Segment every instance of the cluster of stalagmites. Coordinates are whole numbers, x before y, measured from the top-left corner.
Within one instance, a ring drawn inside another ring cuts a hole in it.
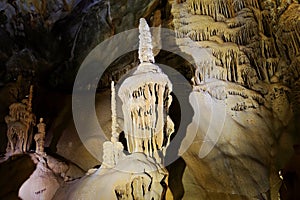
[[[36,122],[36,117],[32,110],[33,86],[30,86],[30,90],[28,98],[24,99],[20,102],[14,103],[9,106],[9,115],[5,116],[5,121],[7,125],[7,134],[8,142],[6,151],[8,156],[19,153],[27,153],[30,149],[33,138],[36,143],[36,148],[35,152],[41,155],[45,155],[44,148],[44,143],[46,131],[45,126],[47,126],[43,122],[43,118],[40,118],[38,125]],[[38,131],[33,137],[33,131],[36,124]]]
[[[141,63],[131,77],[127,78],[123,83],[119,89],[119,95],[123,103],[122,108],[124,115],[124,130],[127,141],[127,145],[129,153],[138,152],[142,152],[147,156],[155,158],[158,163],[162,162],[162,157],[160,156],[158,151],[165,151],[164,147],[167,147],[170,139],[171,130],[174,125],[170,119],[166,114],[172,101],[170,93],[172,90],[172,86],[168,78],[161,70],[158,66],[154,65],[154,59],[152,51],[152,46],[150,30],[144,19],[140,21],[140,39],[139,58]]]
[[[79,168],[70,166],[71,165],[47,155],[44,149],[45,143],[46,125],[41,117],[37,123],[36,121],[36,117],[32,110],[33,86],[30,86],[30,89],[28,97],[19,102],[14,103],[9,106],[9,115],[5,116],[5,121],[7,124],[7,135],[8,141],[5,158],[19,154],[24,154],[28,153],[31,157],[35,164],[37,164],[35,171],[31,175],[22,185],[19,190],[19,196],[23,199],[51,199],[60,185],[60,182],[72,180],[74,178],[78,178],[78,174],[83,174]],[[35,153],[29,153],[33,139],[35,142]],[[35,127],[37,128],[37,132],[34,134]],[[72,174],[74,171],[75,168],[76,173]]]
[[[5,121],[7,125],[7,134],[8,142],[6,151],[9,156],[16,153],[26,153],[29,149],[31,145],[31,141],[33,136],[33,128],[36,123],[36,118],[32,111],[32,98],[33,88],[31,85],[30,90],[30,94],[28,99],[23,99],[22,102],[12,103],[9,108],[9,115],[5,116]]]
[[[122,83],[118,91],[118,95],[122,101],[122,108],[124,120],[124,131],[129,155],[123,154],[124,146],[119,140],[119,135],[117,131],[116,96],[116,91],[113,81],[111,86],[112,94],[111,108],[112,112],[112,136],[110,141],[103,142],[103,162],[101,167],[102,171],[98,172],[105,174],[110,169],[118,168],[133,159],[141,159],[146,157],[149,161],[143,161],[147,168],[153,166],[155,169],[148,171],[142,174],[135,174],[140,166],[138,162],[127,164],[134,167],[133,171],[126,172],[132,174],[129,182],[117,183],[118,185],[114,188],[115,194],[117,199],[159,199],[164,198],[165,187],[161,184],[168,174],[166,170],[162,166],[166,149],[170,142],[170,137],[174,130],[174,125],[171,119],[168,115],[168,110],[172,100],[171,94],[172,86],[168,78],[154,62],[154,57],[152,51],[152,43],[150,30],[145,20],[141,18],[139,29],[140,33],[139,56],[140,64],[135,72]],[[123,168],[119,170],[127,170]]]
[[[184,39],[189,38],[199,44],[199,48],[207,48],[212,49],[214,58],[212,63],[196,63],[197,66],[195,78],[202,83],[208,78],[214,78],[239,83],[250,88],[259,80],[269,83],[276,83],[280,82],[289,86],[299,77],[299,49],[300,45],[299,28],[299,20],[295,19],[289,19],[289,15],[283,12],[283,8],[297,13],[296,9],[299,7],[299,3],[291,1],[282,1],[276,7],[276,2],[270,1],[262,1],[252,0],[248,1],[244,0],[239,1],[223,0],[188,0],[181,3],[174,3],[172,13],[174,17],[173,22],[177,39]],[[292,25],[283,23],[285,18],[288,22],[293,21]],[[287,58],[282,58],[278,55],[286,55]]]
[[[37,125],[38,132],[34,137],[36,144],[36,154],[31,154],[38,167],[21,187],[18,195],[23,199],[129,199],[149,199],[158,200],[166,198],[168,173],[163,164],[166,149],[170,142],[170,137],[174,130],[174,125],[168,114],[168,110],[172,101],[171,93],[172,85],[168,78],[154,62],[150,30],[145,19],[140,19],[140,45],[139,54],[140,64],[135,72],[121,84],[118,94],[123,103],[124,131],[127,143],[128,153],[124,153],[124,146],[119,140],[118,123],[116,97],[117,92],[113,81],[111,86],[112,134],[111,139],[103,143],[103,161],[100,169],[91,169],[77,182],[68,182],[80,177],[72,174],[71,166],[45,154],[44,148],[46,129],[46,125],[41,117]],[[17,153],[27,153],[32,130],[35,125],[35,116],[32,112],[32,88],[31,86],[29,98],[20,103],[15,103],[10,106],[10,114],[5,119],[8,126],[8,151],[9,155]],[[77,170],[73,173],[77,175],[82,173]],[[68,181],[67,185],[61,185]]]

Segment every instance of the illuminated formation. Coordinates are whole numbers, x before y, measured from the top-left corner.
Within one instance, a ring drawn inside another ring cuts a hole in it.
[[[99,171],[91,176],[101,176],[98,181],[109,182],[106,187],[111,188],[105,193],[101,194],[101,198],[114,199],[163,199],[172,196],[167,187],[167,181],[168,171],[162,166],[165,153],[170,141],[170,136],[174,131],[174,125],[171,119],[168,115],[168,110],[172,100],[171,94],[172,88],[172,84],[168,78],[154,62],[154,57],[152,51],[152,42],[150,30],[144,18],[140,20],[140,24],[139,29],[140,33],[139,54],[140,64],[135,72],[121,84],[118,94],[123,103],[122,108],[124,119],[124,130],[129,156],[123,153],[124,146],[119,140],[116,107],[116,93],[113,81],[111,87],[112,135],[111,140],[103,143],[103,162]]]
[[[35,134],[34,139],[36,143],[36,153],[43,155],[45,155],[44,148],[45,139],[46,129],[46,125],[43,121],[43,117],[42,119],[41,117],[38,125],[37,123],[38,133]]]
[[[170,141],[170,136],[174,130],[174,125],[171,119],[168,115],[168,109],[172,101],[171,94],[172,86],[168,78],[154,62],[154,57],[152,53],[152,47],[150,30],[144,18],[140,22],[140,64],[135,72],[121,84],[119,89],[115,88],[114,82],[111,83],[111,99],[112,125],[111,136],[110,140],[103,143],[103,160],[99,169],[91,169],[80,180],[69,183],[60,188],[56,187],[55,180],[51,179],[52,184],[45,186],[46,190],[40,189],[40,184],[35,184],[41,198],[50,197],[47,199],[86,199],[133,200],[142,199],[148,200],[174,199],[168,187],[168,172],[163,165],[166,149]],[[39,162],[38,172],[36,170],[36,176],[32,176],[20,190],[20,197],[30,196],[22,199],[31,199],[37,193],[27,192],[28,188],[33,185],[31,181],[38,183],[39,180],[44,181],[44,172],[39,173],[48,167]],[[117,107],[116,94],[118,94],[123,103],[122,108],[124,119],[123,127],[118,125]],[[128,152],[124,153],[124,146],[119,140],[119,134],[122,128],[125,134],[126,144]],[[44,124],[39,124],[40,132],[44,132]],[[65,171],[59,170],[64,176],[60,175],[65,179],[66,175]],[[36,155],[43,150],[39,145]],[[50,156],[46,155],[48,161]],[[41,135],[43,140],[44,135]]]
[[[5,121],[7,125],[7,133],[8,143],[6,151],[9,156],[16,153],[25,153],[29,150],[32,140],[32,134],[33,128],[35,124],[36,118],[32,111],[32,104],[33,88],[31,85],[28,99],[23,99],[21,104],[20,102],[11,104],[9,108],[9,115],[5,116]]]
[[[168,110],[172,100],[171,94],[172,86],[168,78],[157,65],[153,64],[154,60],[152,52],[151,35],[145,19],[141,19],[139,28],[140,32],[140,40],[139,53],[140,62],[141,62],[137,69],[133,74],[133,75],[125,80],[120,87],[119,92],[119,96],[123,103],[122,109],[124,116],[124,129],[128,150],[130,153],[137,152],[142,152],[148,156],[155,158],[157,162],[161,162],[162,159],[159,155],[158,151],[163,151],[168,145],[169,137],[173,131],[166,134],[166,130],[171,127],[173,127],[173,123],[168,116]]]
[[[124,148],[121,142],[118,142],[119,138],[119,134],[117,132],[117,127],[118,127],[117,123],[116,106],[116,102],[115,91],[114,82],[112,82],[111,85],[111,101],[112,121],[112,134],[111,141],[108,141],[104,142],[103,147],[103,159],[102,168],[110,167],[114,167],[118,161],[120,157],[124,156],[123,151]]]

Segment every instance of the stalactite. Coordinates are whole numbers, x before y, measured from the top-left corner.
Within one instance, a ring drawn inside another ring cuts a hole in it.
[[[186,36],[190,38],[195,41],[209,41],[212,36],[217,36],[221,38],[226,42],[230,42],[235,43],[239,45],[244,45],[248,44],[251,40],[257,33],[257,24],[253,20],[245,20],[242,22],[238,22],[240,26],[238,27],[234,25],[236,20],[230,20],[224,24],[219,22],[215,23],[207,18],[199,18],[192,17],[187,21],[188,25],[180,25],[176,30],[176,34],[178,38],[183,38]],[[203,23],[203,19],[207,20],[207,22]],[[230,28],[230,26],[234,26],[234,28]]]
[[[201,15],[207,15],[212,17],[216,20],[218,20],[218,15],[222,15],[226,17],[227,18],[231,18],[235,16],[237,12],[248,6],[248,7],[251,6],[256,8],[259,6],[257,0],[246,1],[246,0],[237,1],[227,0],[188,0],[188,6],[189,10],[192,14]]]
[[[290,55],[298,55],[299,53],[300,43],[300,39],[299,34],[297,30],[293,31],[292,31],[288,33],[283,34],[285,35],[285,38],[290,38],[285,40],[286,44],[287,44]]]
[[[125,120],[126,127],[125,132],[133,131],[125,135],[128,139],[129,143],[129,152],[143,152],[150,156],[154,155],[157,160],[159,159],[157,151],[162,149],[165,134],[163,129],[166,120],[164,118],[164,95],[166,88],[165,84],[157,83],[153,84],[151,82],[147,84],[143,83],[141,84],[145,84],[137,89],[139,90],[133,90],[130,95],[133,99],[130,101],[125,101],[131,105],[124,104],[123,109],[131,113],[129,121],[128,122],[126,117]],[[122,88],[120,92],[124,92]],[[155,80],[153,77],[151,80]]]
[[[274,40],[264,35],[263,23],[259,23],[262,19],[263,14],[260,7],[258,0],[242,0],[238,1],[222,0],[188,0],[185,4],[190,13],[186,14],[182,9],[180,12],[185,13],[183,18],[178,21],[182,21],[176,30],[181,38],[189,38],[194,41],[199,42],[199,46],[204,46],[212,49],[212,53],[218,66],[209,68],[207,63],[196,62],[197,67],[193,81],[197,84],[205,82],[208,78],[215,78],[233,82],[237,82],[248,87],[252,87],[259,79],[269,81],[275,74],[278,70],[278,59],[274,59],[278,56],[277,47],[274,46]],[[296,55],[299,48],[299,35],[297,30],[288,32],[284,38],[291,38],[284,41],[291,55]],[[259,51],[252,51],[259,48]]]

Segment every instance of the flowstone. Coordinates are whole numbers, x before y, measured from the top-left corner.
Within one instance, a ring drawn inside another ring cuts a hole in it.
[[[57,191],[63,184],[63,183],[67,183],[79,178],[84,175],[84,171],[77,167],[76,165],[59,160],[51,156],[44,154],[40,154],[34,153],[36,154],[30,154],[31,158],[36,165],[36,169],[31,175],[22,185],[19,190],[19,198],[26,200],[30,200],[37,199],[35,200],[43,199],[48,200],[53,198]]]
[[[293,138],[291,131],[293,124],[293,116],[297,111],[293,105],[297,93],[291,90],[299,78],[299,39],[297,35],[299,28],[298,12],[299,8],[299,2],[291,1],[281,1],[277,2],[272,0],[261,1],[253,0],[246,1],[216,0],[188,0],[173,2],[172,9],[174,30],[176,34],[176,43],[182,51],[193,57],[195,63],[194,70],[195,74],[192,80],[193,90],[189,97],[195,114],[182,143],[180,153],[187,166],[183,177],[184,193],[184,199],[262,199],[277,199],[280,182],[278,172],[284,165],[285,160],[291,149]],[[188,141],[193,141],[189,148],[185,148]]]
[[[30,177],[29,179],[24,182],[19,191],[19,197],[25,200],[30,200],[30,199],[34,200],[43,199],[52,199],[57,190],[60,186],[61,178],[57,177],[47,165],[47,163],[44,157],[38,157],[39,160],[37,164],[36,169]]]

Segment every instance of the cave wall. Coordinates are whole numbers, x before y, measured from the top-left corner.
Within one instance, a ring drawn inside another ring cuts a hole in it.
[[[195,75],[193,79],[194,90],[190,98],[195,112],[200,112],[194,115],[193,121],[187,131],[187,136],[183,142],[188,144],[188,140],[195,140],[187,151],[182,152],[187,168],[183,180],[187,183],[185,188],[195,198],[200,195],[202,199],[211,198],[226,198],[230,199],[259,198],[267,199],[276,197],[278,189],[276,183],[280,182],[278,171],[283,168],[293,152],[292,147],[298,134],[295,123],[297,119],[299,104],[296,99],[298,95],[297,88],[299,77],[298,72],[299,68],[298,59],[299,39],[297,35],[299,22],[295,17],[299,12],[299,1],[237,1],[223,0],[217,1],[195,0],[175,1],[172,5],[173,23],[179,47],[186,53],[192,55],[195,61]],[[210,153],[200,158],[200,153],[203,148],[209,148],[209,141],[216,142]],[[219,118],[223,115],[223,121]],[[202,56],[200,51],[205,52]],[[219,114],[214,116],[215,111]],[[210,132],[212,126],[214,130]],[[192,197],[187,195],[187,199]]]
[[[163,1],[154,0],[140,2],[136,1],[92,1],[88,0],[68,1],[54,0],[56,1],[23,1],[15,0],[13,1],[2,1],[0,4],[1,16],[0,25],[0,38],[1,42],[0,49],[0,82],[1,96],[5,97],[1,109],[0,125],[1,135],[1,152],[5,152],[5,148],[6,140],[5,135],[6,129],[4,121],[4,117],[8,111],[8,105],[24,98],[28,93],[30,83],[35,86],[34,96],[36,97],[35,111],[38,116],[47,116],[47,111],[43,107],[43,101],[47,100],[47,95],[58,95],[57,90],[63,94],[72,92],[73,83],[80,65],[83,60],[92,49],[99,43],[105,39],[117,33],[137,27],[139,18],[144,17],[152,21],[152,25],[158,22],[154,20],[154,10],[166,10],[163,6],[167,3]],[[60,111],[61,107],[52,108],[51,103],[46,103],[52,113],[47,122],[51,124]],[[108,78],[103,84],[99,83],[99,87],[107,87]],[[161,17],[167,18],[163,11]],[[132,57],[125,63],[131,63]],[[122,63],[118,68],[125,67]],[[113,74],[118,74],[116,69]]]

